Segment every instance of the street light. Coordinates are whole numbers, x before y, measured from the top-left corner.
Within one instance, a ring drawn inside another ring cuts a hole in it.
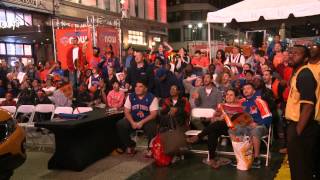
[[[201,23],[199,23],[197,24],[198,28],[202,28],[203,26],[203,24]]]
[[[189,28],[191,29],[193,27],[192,24],[189,24],[188,27]]]

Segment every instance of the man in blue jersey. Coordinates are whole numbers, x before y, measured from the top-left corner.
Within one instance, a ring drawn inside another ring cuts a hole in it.
[[[130,94],[127,98],[125,102],[124,107],[125,118],[120,120],[117,124],[118,134],[120,138],[121,142],[122,148],[125,149],[128,154],[135,154],[134,146],[135,148],[135,143],[130,137],[130,133],[135,130],[143,129],[148,138],[149,142],[155,136],[156,132],[156,119],[158,108],[158,100],[152,93],[148,92],[147,85],[143,80],[137,80],[135,88],[135,92]],[[147,154],[150,155],[150,153]]]

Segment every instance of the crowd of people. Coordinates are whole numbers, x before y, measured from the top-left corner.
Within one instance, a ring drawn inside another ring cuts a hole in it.
[[[254,149],[254,159],[253,166],[258,168],[261,166],[260,153],[260,139],[268,132],[268,128],[272,125],[275,131],[275,135],[281,147],[279,152],[286,153],[289,146],[289,154],[290,168],[300,172],[301,167],[315,169],[312,165],[316,159],[312,149],[307,147],[311,144],[320,141],[318,135],[310,135],[306,133],[304,138],[311,136],[308,146],[302,138],[305,127],[310,128],[306,123],[297,127],[298,131],[294,136],[301,136],[300,144],[296,145],[292,138],[293,134],[288,134],[286,129],[291,127],[291,123],[286,121],[285,111],[290,91],[290,80],[294,75],[298,66],[310,62],[319,65],[320,54],[318,45],[307,47],[298,45],[288,48],[280,40],[279,36],[276,36],[275,41],[270,44],[268,51],[261,49],[255,49],[248,57],[243,54],[240,47],[234,46],[231,52],[217,51],[215,58],[210,60],[206,51],[197,51],[193,54],[188,54],[187,50],[181,47],[176,53],[169,44],[165,42],[159,45],[157,50],[145,51],[135,50],[132,46],[127,49],[126,56],[120,59],[115,56],[111,46],[102,52],[99,48],[93,48],[94,56],[90,61],[83,60],[83,56],[80,52],[77,38],[73,38],[73,46],[68,56],[67,69],[62,69],[60,62],[49,62],[25,65],[18,61],[11,69],[6,62],[1,62],[0,73],[0,97],[6,99],[1,102],[1,106],[16,106],[28,104],[55,104],[55,106],[95,106],[119,109],[124,108],[125,118],[118,122],[117,126],[122,148],[127,154],[134,154],[135,143],[130,138],[130,132],[142,128],[150,141],[156,135],[157,124],[174,117],[180,126],[202,130],[201,134],[187,139],[191,144],[208,136],[208,147],[211,160],[205,163],[217,169],[220,164],[215,159],[215,152],[220,135],[237,134],[242,131],[247,132],[252,138]],[[315,98],[314,92],[319,82],[319,77],[314,77],[315,84],[311,82],[312,74],[305,72],[303,76],[295,80],[299,84],[302,78],[311,78],[306,81],[308,86],[297,86],[301,99],[299,103],[315,104],[320,100]],[[250,114],[253,121],[243,129],[239,128],[231,132],[224,120],[218,105],[222,105],[227,114],[231,117],[236,114],[245,113]],[[212,118],[188,121],[192,108],[212,108],[217,111]],[[310,153],[308,157],[298,156],[301,152],[297,150],[299,145]],[[299,162],[306,162],[302,165],[297,163],[296,156],[301,158]],[[295,151],[290,151],[290,146],[295,147]],[[302,172],[309,172],[315,174],[310,169]],[[301,177],[299,173],[292,175]],[[19,99],[16,103],[13,98]],[[300,112],[291,112],[295,114]]]

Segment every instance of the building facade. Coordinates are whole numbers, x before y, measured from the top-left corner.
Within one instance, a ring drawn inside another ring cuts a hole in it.
[[[208,39],[208,27],[206,21],[207,13],[226,7],[240,1],[238,0],[227,0],[229,1],[221,0],[167,0],[168,9],[167,14],[169,27],[168,32],[168,36],[170,44],[176,49],[183,47],[190,50],[190,45],[199,44],[206,44]],[[212,32],[214,27],[214,36],[211,37],[211,40],[228,41],[235,33],[235,31],[225,27],[221,24],[216,24],[211,26],[211,30]]]
[[[100,17],[106,19],[110,19],[119,20],[121,24],[120,26],[122,35],[122,47],[125,48],[131,45],[139,49],[145,49],[155,44],[156,42],[166,40],[167,36],[167,9],[166,0],[73,0],[0,0],[0,61],[6,61],[13,65],[13,61],[21,60],[25,63],[53,60],[54,58],[52,25],[56,26],[51,19],[59,19],[61,21],[77,24],[86,24],[88,17]],[[123,12],[121,7],[126,6],[127,17],[123,19]]]

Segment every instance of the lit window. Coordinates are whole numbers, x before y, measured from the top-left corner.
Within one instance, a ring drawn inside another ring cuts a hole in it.
[[[6,43],[7,55],[15,55],[15,44],[12,44],[8,43],[7,45]]]
[[[142,45],[146,45],[146,36],[144,32],[136,31],[129,30],[128,33],[128,43],[131,44]]]
[[[5,55],[6,54],[6,50],[5,43],[0,43],[0,53],[1,55]]]
[[[14,24],[15,22],[15,13],[12,11],[6,11],[7,17],[7,22],[10,24]]]
[[[0,22],[6,22],[6,17],[5,10],[4,9],[0,9]]]
[[[32,18],[31,14],[24,14],[24,22],[26,26],[32,26]]]
[[[23,13],[16,13],[15,20],[16,18],[17,24],[18,22],[20,26],[24,25],[24,18]]]
[[[24,48],[24,55],[27,56],[32,56],[32,52],[31,45],[26,45],[25,43]]]
[[[16,51],[15,52],[16,55],[24,55],[23,50],[23,44],[16,44],[15,47]]]

